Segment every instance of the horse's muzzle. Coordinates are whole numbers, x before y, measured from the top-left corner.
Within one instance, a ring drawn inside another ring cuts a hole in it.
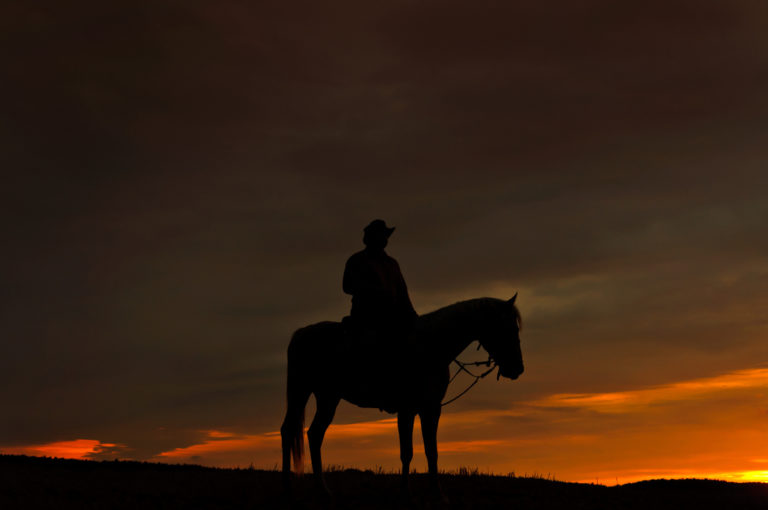
[[[508,378],[512,380],[516,380],[524,371],[524,368],[521,364],[520,366],[515,368],[516,369],[502,368],[500,366],[499,374],[503,377]]]

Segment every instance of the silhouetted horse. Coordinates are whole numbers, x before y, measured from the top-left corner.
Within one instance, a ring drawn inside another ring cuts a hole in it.
[[[477,339],[498,365],[500,375],[515,380],[524,370],[519,336],[520,316],[515,304],[516,295],[508,301],[492,298],[481,298],[460,302],[419,317],[415,331],[407,340],[385,343],[379,341],[376,352],[370,347],[355,348],[365,339],[348,337],[340,323],[323,322],[300,329],[294,334],[288,349],[287,410],[281,429],[283,457],[283,473],[286,489],[290,489],[291,455],[298,472],[302,471],[304,412],[309,396],[315,394],[317,411],[308,432],[312,467],[317,488],[328,494],[322,474],[321,447],[324,435],[334,416],[337,405],[343,399],[362,407],[382,408],[397,413],[401,455],[403,488],[407,490],[408,471],[413,454],[412,437],[415,415],[419,414],[430,477],[434,489],[439,490],[437,483],[437,446],[436,437],[442,402],[449,383],[449,364],[473,341]]]

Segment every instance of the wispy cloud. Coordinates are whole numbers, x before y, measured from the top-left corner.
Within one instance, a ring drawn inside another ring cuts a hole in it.
[[[209,460],[212,455],[219,457],[228,453],[251,453],[267,451],[277,451],[280,447],[280,433],[276,431],[256,435],[237,434],[215,430],[202,431],[205,436],[203,442],[162,452],[155,457],[159,460],[179,459]],[[344,424],[332,424],[327,433],[327,438],[358,441],[364,438],[380,437],[384,435],[391,436],[396,429],[396,417],[379,420]]]
[[[220,455],[222,454],[268,448],[273,449],[281,442],[278,434],[274,433],[255,435],[236,435],[213,430],[215,431],[206,431],[208,437],[201,443],[178,448],[163,452],[157,455],[158,459],[199,459],[212,454]]]
[[[736,371],[716,376],[685,381],[654,387],[628,391],[597,393],[582,393],[574,394],[564,393],[552,395],[530,403],[534,406],[545,407],[572,407],[585,408],[602,412],[625,412],[630,409],[649,405],[657,403],[700,398],[718,392],[750,388],[768,388],[768,368],[756,368]]]

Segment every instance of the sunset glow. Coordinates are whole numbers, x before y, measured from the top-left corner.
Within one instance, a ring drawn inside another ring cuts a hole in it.
[[[768,453],[768,437],[764,425],[765,407],[763,395],[768,394],[768,369],[760,367],[657,386],[609,393],[556,394],[529,401],[518,402],[508,409],[448,411],[443,414],[439,438],[442,469],[454,470],[464,467],[476,467],[487,472],[549,475],[564,480],[613,484],[656,478],[707,478],[731,481],[768,481],[768,459],[754,454],[761,452]],[[280,433],[276,431],[260,434],[244,434],[231,431],[205,430],[199,432],[197,442],[158,453],[152,460],[164,462],[197,463],[222,467],[249,466],[274,468],[280,457]],[[395,472],[399,468],[396,417],[331,425],[326,436],[325,461],[331,464],[362,468],[382,467]],[[3,453],[86,459],[112,451],[125,459],[124,446],[95,440],[80,439],[47,444],[2,448]],[[417,453],[414,462],[416,469],[424,469],[419,423],[417,419],[414,434]],[[543,474],[540,465],[548,466]]]
[[[768,369],[760,367],[648,388],[601,394],[557,394],[527,402],[519,402],[509,409],[445,412],[442,419],[440,437],[441,463],[447,471],[469,466],[499,473],[542,474],[541,465],[548,466],[547,473],[560,479],[608,484],[625,483],[652,478],[708,478],[738,481],[765,481],[767,459],[755,456],[756,451],[768,452],[768,437],[763,430],[761,395],[768,391]],[[240,434],[229,431],[200,431],[200,442],[159,453],[153,460],[168,462],[192,462],[225,467],[253,465],[268,468],[275,466],[280,454],[280,437],[277,431],[261,434]],[[380,466],[393,471],[399,469],[396,418],[390,417],[376,420],[331,425],[326,436],[325,461],[331,464],[362,468]],[[80,442],[82,458],[96,447],[97,442]],[[415,468],[425,468],[418,445]],[[418,419],[414,434],[416,445],[421,444]],[[692,429],[686,424],[694,422],[697,426]],[[712,404],[719,412],[710,412]]]

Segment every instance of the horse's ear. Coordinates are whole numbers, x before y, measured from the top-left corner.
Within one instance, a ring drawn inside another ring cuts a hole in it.
[[[509,298],[508,303],[513,304],[514,304],[518,294],[517,291],[514,296],[510,299]]]

